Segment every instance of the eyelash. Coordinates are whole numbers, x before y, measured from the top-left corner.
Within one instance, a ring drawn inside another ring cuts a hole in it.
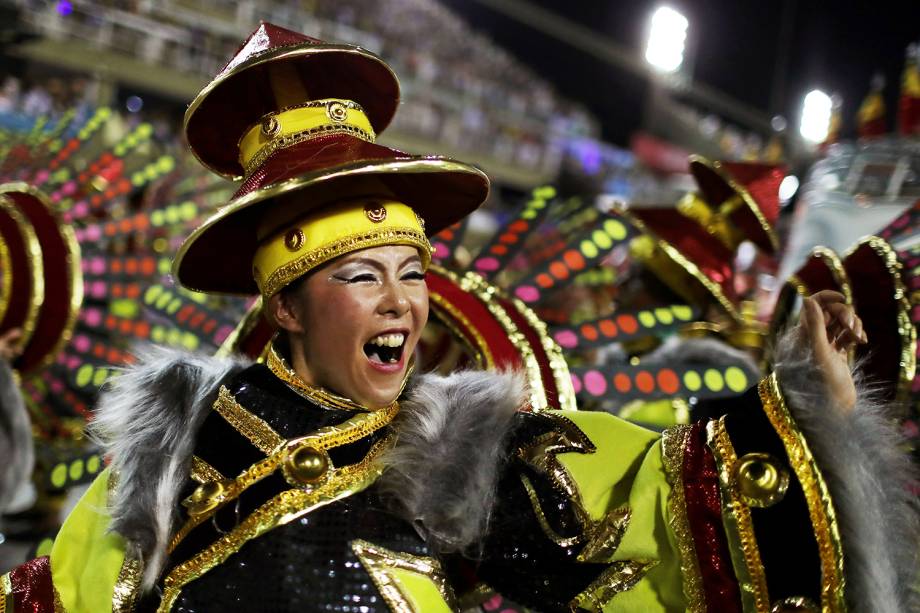
[[[377,280],[372,274],[361,274],[356,276],[348,278],[343,277],[339,277],[339,279],[347,283],[351,284],[365,282],[373,282]],[[420,272],[411,272],[406,274],[401,278],[404,280],[424,280],[424,273]]]

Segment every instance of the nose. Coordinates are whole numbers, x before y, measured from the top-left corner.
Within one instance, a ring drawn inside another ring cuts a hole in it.
[[[405,288],[398,282],[390,282],[383,285],[383,293],[378,304],[378,313],[385,315],[396,317],[400,317],[410,310],[410,302]]]

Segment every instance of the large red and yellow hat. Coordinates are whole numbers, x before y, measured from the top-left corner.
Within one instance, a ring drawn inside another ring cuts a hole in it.
[[[376,144],[376,137],[389,124],[400,98],[397,77],[379,57],[357,46],[328,44],[264,22],[247,40],[228,64],[190,105],[185,118],[186,135],[193,152],[205,166],[223,176],[243,178],[234,198],[194,232],[179,249],[174,265],[174,275],[184,286],[201,291],[268,296],[314,267],[343,253],[381,244],[408,244],[428,253],[428,237],[474,211],[488,196],[489,184],[486,174],[471,165],[441,157],[412,155]]]
[[[779,187],[785,174],[780,166],[756,163],[713,162],[701,156],[690,156],[690,170],[700,188],[704,201],[718,214],[729,221],[735,230],[733,241],[749,240],[767,253],[772,254],[778,247],[778,240],[773,229],[779,214]],[[734,249],[738,244],[728,247]]]
[[[82,302],[83,288],[79,246],[72,228],[59,220],[46,196],[36,189],[24,183],[0,184],[0,311],[0,333],[15,328],[21,328],[23,351],[12,365],[22,373],[28,374],[50,363],[70,338]]]

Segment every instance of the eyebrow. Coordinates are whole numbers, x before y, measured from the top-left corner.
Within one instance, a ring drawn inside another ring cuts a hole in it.
[[[385,266],[375,259],[363,257],[359,257],[343,262],[343,265],[350,264],[362,264],[369,265],[376,268],[381,271],[385,270]],[[397,269],[401,269],[411,263],[416,262],[421,263],[421,259],[417,253],[409,256],[398,265]]]

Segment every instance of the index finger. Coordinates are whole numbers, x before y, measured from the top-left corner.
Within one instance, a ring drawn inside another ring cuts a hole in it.
[[[832,290],[821,290],[810,296],[814,300],[823,308],[829,305],[839,303],[847,303],[846,298],[842,293]]]

